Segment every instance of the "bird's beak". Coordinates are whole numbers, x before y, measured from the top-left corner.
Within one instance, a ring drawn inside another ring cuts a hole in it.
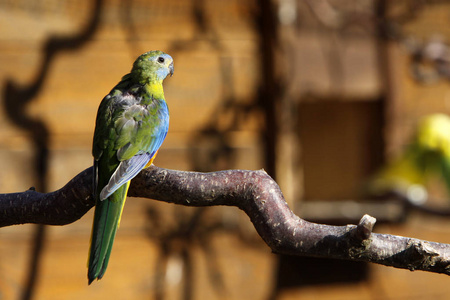
[[[174,71],[174,66],[172,61],[169,66],[169,73],[172,78]]]

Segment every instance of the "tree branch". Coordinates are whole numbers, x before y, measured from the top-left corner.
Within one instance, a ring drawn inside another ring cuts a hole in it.
[[[322,257],[365,261],[400,268],[450,274],[450,245],[431,242],[393,235],[371,233],[376,220],[368,215],[364,216],[358,225],[332,226],[308,222],[295,215],[289,208],[277,183],[262,170],[258,171],[234,170],[206,173],[188,172],[164,169],[152,166],[140,173],[132,182],[129,192],[129,196],[142,197],[188,206],[213,206],[218,205],[235,206],[241,209],[248,215],[256,230],[273,252],[283,254]],[[88,168],[76,176],[61,189],[51,193],[44,194],[30,190],[20,193],[0,194],[0,227],[26,223],[34,223],[56,225],[64,225],[76,221],[94,205],[92,194],[92,168]]]

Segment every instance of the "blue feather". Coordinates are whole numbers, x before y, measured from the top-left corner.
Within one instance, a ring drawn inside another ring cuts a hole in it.
[[[154,156],[155,152],[151,153],[147,153],[136,155],[129,159],[121,162],[111,177],[108,183],[102,190],[100,194],[100,200],[102,201],[110,196],[118,189],[124,184],[128,181],[132,179],[144,168],[153,156]]]

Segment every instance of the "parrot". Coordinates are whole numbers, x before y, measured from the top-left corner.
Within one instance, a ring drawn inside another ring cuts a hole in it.
[[[168,132],[169,124],[169,112],[164,96],[163,81],[168,75],[172,76],[174,71],[173,60],[171,56],[161,51],[149,51],[139,56],[135,61],[130,72],[122,77],[121,81],[102,100],[98,109],[94,134],[92,152],[94,158],[93,175],[93,193],[95,200],[95,208],[88,262],[88,283],[91,284],[95,279],[99,280],[104,276],[109,260],[117,229],[119,226],[130,182],[144,167],[151,165]]]
[[[370,193],[374,195],[394,190],[407,196],[410,200],[414,201],[418,204],[423,204],[427,199],[428,195],[426,187],[427,181],[434,177],[440,180],[444,185],[448,194],[450,195],[450,117],[444,114],[439,113],[427,115],[420,120],[410,142],[401,154],[391,162],[381,168],[370,181],[369,186]]]

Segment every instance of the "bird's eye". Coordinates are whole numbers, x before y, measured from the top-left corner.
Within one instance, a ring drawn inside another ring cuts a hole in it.
[[[165,61],[163,57],[158,57],[158,62],[160,63],[164,63],[164,61]]]

